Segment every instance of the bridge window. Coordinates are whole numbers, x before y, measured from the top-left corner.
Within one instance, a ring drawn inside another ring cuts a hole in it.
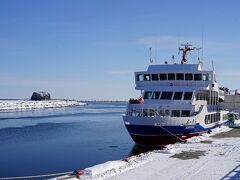
[[[162,92],[161,97],[161,99],[168,100],[172,99],[173,92]]]
[[[177,73],[176,75],[176,79],[179,80],[184,80],[184,74],[182,73]]]
[[[158,74],[152,74],[152,80],[155,81],[159,80],[159,78]]]
[[[184,96],[184,100],[191,100],[192,98],[192,94],[194,93],[190,92],[185,92]]]
[[[159,99],[160,93],[161,92],[153,92],[152,99]]]
[[[144,79],[144,78],[143,74],[137,74],[137,81],[143,81]]]
[[[201,81],[202,79],[202,74],[194,74],[194,80],[197,81]]]
[[[180,111],[178,110],[172,110],[172,117],[180,117]]]
[[[175,74],[171,73],[169,73],[168,76],[168,80],[175,80]]]
[[[182,113],[182,117],[189,117],[190,115],[190,111],[183,110]]]
[[[144,99],[151,99],[152,95],[152,92],[148,91],[147,90],[144,94]]]
[[[203,74],[202,77],[203,81],[207,81],[211,80],[211,75],[209,74]]]
[[[185,76],[185,80],[193,80],[193,75],[189,73],[186,73]]]
[[[175,92],[173,99],[176,100],[181,100],[182,98],[183,92]]]
[[[167,80],[167,75],[165,74],[160,74],[160,80]]]
[[[150,74],[144,74],[144,81],[150,81]]]

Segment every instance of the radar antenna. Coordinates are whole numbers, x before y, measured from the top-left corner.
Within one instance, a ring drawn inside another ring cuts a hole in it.
[[[199,52],[202,48],[195,48],[198,52],[198,63],[200,63],[200,59]]]
[[[190,51],[194,50],[195,48],[190,47],[192,46],[192,45],[188,43],[186,44],[182,44],[180,45],[184,47],[183,48],[179,48],[179,54],[181,50],[182,52],[182,59],[181,64],[186,64],[187,62],[187,57],[186,59],[187,55],[187,52]]]

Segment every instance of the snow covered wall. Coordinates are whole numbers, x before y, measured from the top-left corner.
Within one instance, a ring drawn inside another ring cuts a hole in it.
[[[48,100],[40,101],[22,100],[0,100],[0,111],[15,110],[27,110],[34,109],[53,108],[58,108],[63,107],[74,106],[87,105],[84,103],[82,103],[75,100]]]

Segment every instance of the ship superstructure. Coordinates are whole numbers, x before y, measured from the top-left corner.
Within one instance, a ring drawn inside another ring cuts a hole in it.
[[[135,72],[135,89],[140,91],[141,95],[138,100],[130,99],[126,113],[123,117],[125,125],[132,138],[137,144],[154,146],[172,143],[178,141],[182,141],[187,138],[201,134],[210,130],[227,122],[227,110],[223,110],[219,108],[219,101],[224,98],[219,93],[219,88],[214,70],[203,70],[203,63],[199,60],[197,64],[188,64],[186,56],[188,51],[194,50],[188,43],[181,48],[178,49],[183,53],[181,64],[172,63],[172,64],[149,65],[148,69],[144,71]]]

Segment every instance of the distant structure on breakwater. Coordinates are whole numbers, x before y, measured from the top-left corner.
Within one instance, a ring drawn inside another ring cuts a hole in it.
[[[37,101],[46,100],[51,100],[51,98],[50,93],[46,92],[33,92],[32,97],[31,95],[31,100]]]

